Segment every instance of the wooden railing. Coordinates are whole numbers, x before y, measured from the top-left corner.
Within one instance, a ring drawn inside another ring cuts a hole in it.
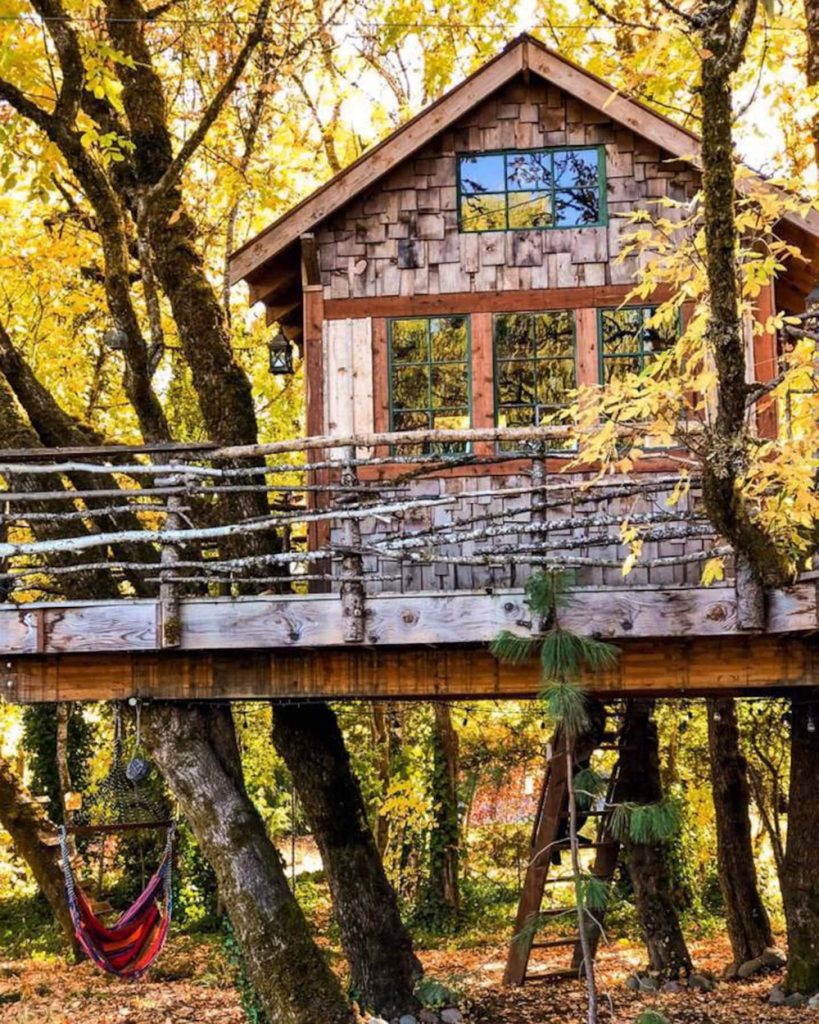
[[[617,578],[627,551],[618,538],[624,519],[642,540],[644,556],[637,564],[635,580],[648,583],[652,571],[663,582],[686,582],[683,566],[698,568],[708,558],[730,553],[716,544],[692,494],[671,507],[666,500],[678,477],[647,473],[630,479],[561,473],[572,456],[548,450],[567,435],[562,427],[413,432],[352,437],[318,437],[240,447],[100,448],[0,453],[0,526],[0,580],[7,601],[97,597],[101,576],[106,580],[105,595],[160,597],[169,645],[173,644],[175,608],[180,596],[327,591],[340,591],[349,638],[359,637],[366,593],[519,585],[534,566],[577,569],[593,583]],[[494,442],[496,454],[477,456],[469,450],[477,442]]]

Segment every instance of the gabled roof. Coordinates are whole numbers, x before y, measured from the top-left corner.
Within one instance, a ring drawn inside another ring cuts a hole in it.
[[[229,265],[231,283],[260,276],[261,269],[295,244],[302,235],[313,231],[316,226],[367,189],[407,158],[520,73],[533,73],[657,145],[674,157],[698,162],[700,138],[642,103],[618,93],[611,85],[551,50],[530,35],[524,33],[462,82],[369,150],[231,255]],[[799,221],[798,226],[819,237],[819,216],[811,214],[807,222]]]

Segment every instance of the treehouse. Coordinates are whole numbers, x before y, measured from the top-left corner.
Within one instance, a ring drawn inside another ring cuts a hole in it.
[[[0,639],[7,695],[18,700],[93,699],[133,696],[179,698],[526,696],[539,690],[536,667],[499,665],[486,647],[502,627],[528,635],[540,628],[525,603],[523,585],[534,568],[559,565],[575,569],[577,584],[565,625],[619,644],[620,662],[588,679],[598,694],[746,691],[819,684],[816,581],[809,578],[767,595],[764,619],[749,614],[732,574],[730,553],[700,512],[696,484],[680,502],[667,502],[679,473],[679,452],[650,446],[629,476],[598,479],[570,467],[574,442],[552,419],[574,389],[638,372],[675,340],[679,324],[660,329],[648,321],[664,294],[630,298],[638,267],[636,257],[617,258],[632,211],[665,197],[686,200],[698,190],[697,137],[524,36],[233,254],[230,275],[265,306],[272,334],[271,370],[288,371],[296,345],[305,364],[307,438],[229,449],[208,445],[2,453],[6,522],[24,526],[42,516],[87,528],[40,541],[11,535],[0,547],[8,581],[35,598],[44,581],[72,580],[71,600],[0,604]],[[819,217],[787,216],[779,230],[803,252],[758,299],[755,320],[764,325],[775,310],[800,313],[819,270]],[[764,383],[778,375],[778,340],[748,320],[745,330],[749,379]],[[642,531],[642,555],[625,579],[620,526],[625,516]],[[701,586],[702,565],[716,554],[727,556],[726,580]],[[99,600],[93,585],[102,561],[118,582],[116,599]],[[765,436],[784,427],[770,402],[751,426]]]

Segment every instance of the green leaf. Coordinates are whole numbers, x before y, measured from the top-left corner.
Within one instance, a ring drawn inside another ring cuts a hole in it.
[[[528,603],[533,612],[545,616],[558,610],[566,605],[571,588],[574,582],[574,574],[568,571],[556,570],[543,570],[535,573],[528,579],[525,590]]]
[[[541,693],[548,713],[564,730],[570,739],[574,738],[586,731],[590,725],[587,699],[581,688],[575,683],[551,681]]]
[[[642,1012],[637,1019],[635,1024],[669,1024],[668,1019],[662,1014],[657,1011],[649,1009]]]
[[[615,808],[611,816],[610,827],[612,834],[621,841],[629,840],[638,844],[646,844],[667,842],[678,833],[680,826],[680,813],[677,804],[673,801],[665,799],[654,803],[644,804],[624,803]]]
[[[533,656],[538,642],[535,638],[518,636],[507,630],[503,630],[495,637],[490,646],[491,653],[502,662],[514,665],[523,664]]]
[[[577,890],[579,905],[591,911],[602,911],[606,909],[610,893],[609,883],[595,875],[587,874],[578,879]]]

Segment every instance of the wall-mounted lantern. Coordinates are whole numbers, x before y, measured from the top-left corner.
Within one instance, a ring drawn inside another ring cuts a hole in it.
[[[269,367],[271,373],[277,375],[285,375],[294,373],[292,345],[279,329],[274,337],[268,341]]]

